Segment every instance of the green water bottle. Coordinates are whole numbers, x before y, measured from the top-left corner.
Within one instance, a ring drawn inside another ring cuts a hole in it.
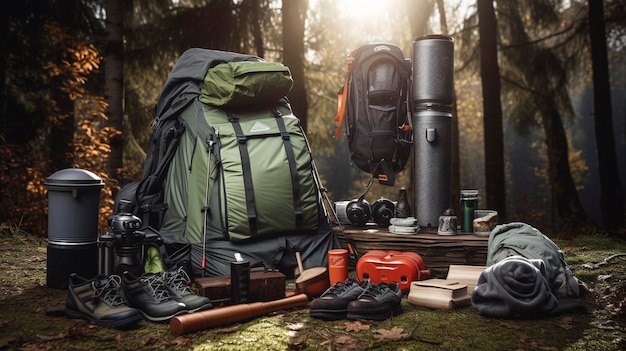
[[[461,190],[460,195],[460,204],[461,228],[461,232],[473,232],[473,226],[474,212],[478,207],[478,203],[479,197],[478,190],[473,189],[471,190]]]

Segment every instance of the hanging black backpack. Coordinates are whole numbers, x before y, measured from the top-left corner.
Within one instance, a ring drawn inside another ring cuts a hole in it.
[[[406,59],[398,46],[384,43],[362,45],[348,57],[348,71],[345,83],[339,92],[337,114],[334,119],[339,125],[334,139],[339,137],[344,118],[347,124],[345,129],[350,153],[350,161],[360,169],[371,174],[381,184],[393,186],[395,175],[404,168],[410,156],[412,141],[410,95],[411,67],[410,60]]]

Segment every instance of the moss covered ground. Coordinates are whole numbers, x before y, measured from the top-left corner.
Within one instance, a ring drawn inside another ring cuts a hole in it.
[[[322,321],[310,318],[306,307],[276,312],[244,322],[177,336],[171,333],[168,325],[142,321],[134,328],[126,330],[111,329],[97,326],[84,321],[66,318],[63,313],[66,291],[46,287],[46,241],[4,225],[0,229],[0,349],[7,350],[249,350],[259,351],[280,350],[603,350],[626,350],[626,241],[622,238],[600,234],[582,234],[571,240],[554,240],[565,253],[566,261],[574,274],[589,287],[590,293],[573,301],[586,307],[586,313],[570,313],[550,318],[531,320],[504,320],[481,317],[476,309],[469,307],[446,311],[438,311],[415,307],[403,298],[404,313],[383,322]],[[435,276],[445,277],[446,271],[433,271]]]

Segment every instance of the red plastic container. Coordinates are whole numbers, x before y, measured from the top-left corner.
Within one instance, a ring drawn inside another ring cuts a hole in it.
[[[406,294],[410,289],[411,282],[415,281],[429,279],[431,270],[426,268],[420,255],[413,252],[386,250],[371,250],[361,257],[357,262],[356,267],[357,279],[361,281],[369,279],[376,284],[383,282],[388,283],[395,282],[399,284],[401,289]]]

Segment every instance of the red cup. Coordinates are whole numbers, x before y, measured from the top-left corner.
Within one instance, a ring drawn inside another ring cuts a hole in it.
[[[344,282],[348,277],[348,251],[345,249],[334,249],[328,251],[328,262],[329,280],[331,286],[338,282]]]

